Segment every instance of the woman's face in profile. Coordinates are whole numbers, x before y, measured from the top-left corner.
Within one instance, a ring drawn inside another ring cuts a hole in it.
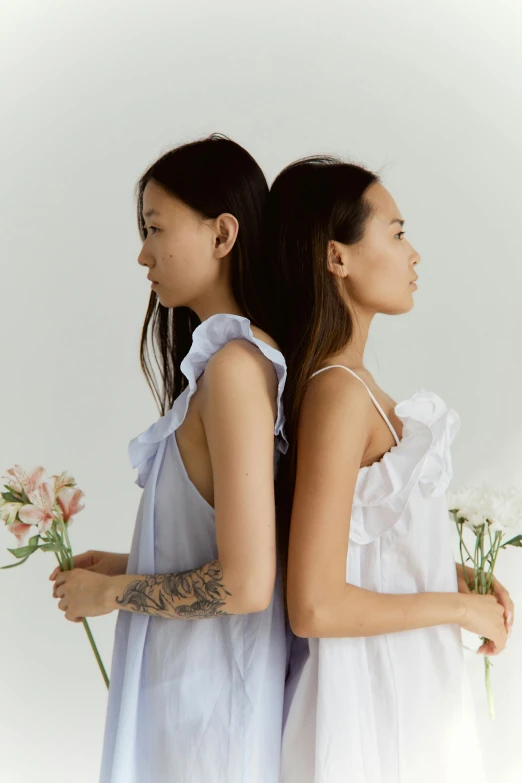
[[[404,235],[404,221],[400,211],[390,193],[379,183],[373,183],[366,192],[365,198],[370,205],[372,212],[366,222],[364,236],[358,243],[349,246],[348,273],[345,282],[349,298],[364,309],[385,314],[399,314],[407,312],[414,306],[413,295],[416,289],[415,281],[417,277],[416,266],[421,258]]]
[[[216,275],[219,271],[213,252],[213,236],[207,221],[151,179],[146,185],[143,195],[143,217],[147,232],[138,260],[141,265],[148,267],[147,275],[154,283],[152,290],[156,292],[161,304],[166,307],[187,306],[198,299],[212,284]]]

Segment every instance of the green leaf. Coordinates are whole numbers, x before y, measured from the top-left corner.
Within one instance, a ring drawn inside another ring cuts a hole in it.
[[[28,545],[14,549],[8,549],[8,551],[12,553],[15,557],[20,558],[27,558],[39,548],[35,545]]]
[[[8,565],[1,567],[0,566],[0,570],[3,570],[11,568],[16,567],[23,564],[27,560],[29,556],[27,556],[18,562]]]
[[[21,498],[20,497],[15,495],[11,492],[2,492],[1,494],[2,498],[8,502],[21,502]]]
[[[509,545],[513,546],[522,547],[522,535],[519,535],[501,545],[503,546],[509,546]]]
[[[60,544],[51,543],[49,544],[43,544],[38,547],[41,551],[46,552],[68,552],[68,548]]]
[[[40,537],[39,534],[37,534],[29,539],[28,545],[31,546],[36,546],[38,543]]]

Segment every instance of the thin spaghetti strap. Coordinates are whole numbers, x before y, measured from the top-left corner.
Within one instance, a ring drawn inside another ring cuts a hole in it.
[[[360,377],[359,375],[345,365],[337,364],[332,365],[328,365],[314,372],[310,377],[311,378],[326,370],[337,367],[344,369],[354,376],[358,380],[359,380],[366,389],[371,399],[389,428],[395,440],[397,445],[399,445],[400,441],[395,430],[386,414],[374,395],[364,381]]]

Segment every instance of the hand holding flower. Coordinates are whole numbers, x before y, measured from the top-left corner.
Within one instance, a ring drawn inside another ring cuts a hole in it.
[[[56,576],[53,592],[53,596],[60,599],[58,608],[64,612],[66,619],[75,622],[80,622],[86,617],[94,617],[110,613],[114,608],[114,604],[110,601],[112,578],[98,573],[79,568],[69,571],[60,571]]]
[[[477,487],[464,487],[459,491],[448,496],[448,504],[449,512],[457,527],[461,560],[461,567],[457,567],[459,592],[467,592],[495,599],[498,606],[502,608],[505,633],[510,634],[514,618],[514,606],[508,592],[494,577],[494,571],[500,551],[510,547],[522,547],[522,494],[514,487],[503,490],[484,484]],[[491,664],[489,657],[500,651],[489,637],[482,635],[482,644],[477,652],[484,654],[486,687],[491,718],[495,716],[490,674]],[[475,539],[470,541],[471,533]]]
[[[90,550],[73,558],[73,564],[74,568],[83,569],[108,576],[124,575],[126,572],[129,554],[123,554],[94,550]],[[60,570],[58,566],[50,576],[50,580],[55,580]]]
[[[493,589],[492,594],[503,608],[506,630],[508,634],[511,632],[514,620],[514,604],[507,589],[500,583],[496,577],[493,577]],[[474,588],[475,582],[474,570],[471,567],[456,563],[458,582],[458,589],[460,593],[468,593]],[[477,652],[484,652],[487,645],[483,645]]]
[[[90,569],[84,573],[89,574],[102,559],[97,555],[107,555],[113,558],[111,568],[126,567],[126,556],[106,553],[87,553],[79,558],[73,557],[68,531],[75,516],[85,507],[85,494],[76,487],[75,478],[66,472],[48,477],[47,471],[41,466],[29,474],[18,464],[7,471],[5,485],[0,493],[0,521],[4,522],[8,530],[15,536],[18,546],[8,550],[17,559],[16,563],[1,567],[1,570],[22,565],[37,551],[53,552],[60,566],[51,574],[51,579],[57,579],[58,573],[67,572],[70,576],[76,560],[89,565]],[[90,616],[89,611],[79,612],[73,598],[68,599],[65,593],[61,597],[60,606],[66,613],[67,618],[83,624],[106,685],[109,686],[109,680],[85,616]]]

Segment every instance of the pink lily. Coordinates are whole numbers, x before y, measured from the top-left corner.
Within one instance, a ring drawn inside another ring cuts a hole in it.
[[[56,500],[62,512],[64,522],[71,523],[72,517],[81,511],[85,505],[85,494],[81,490],[71,487],[65,487],[59,491]]]
[[[54,475],[49,478],[54,485],[55,493],[58,494],[60,490],[66,487],[73,487],[76,483],[74,477],[70,474],[65,471],[58,475]]]
[[[20,465],[15,465],[14,467],[7,470],[7,474],[8,482],[14,491],[21,493],[24,489],[26,494],[38,488],[41,484],[47,480],[47,471],[41,466],[37,467],[29,476]]]
[[[49,530],[53,523],[58,517],[56,510],[54,508],[55,497],[53,485],[47,481],[32,491],[27,493],[30,503],[23,506],[18,513],[19,519],[23,522],[29,525],[37,525],[39,534],[42,535]]]
[[[29,524],[25,524],[21,522],[14,522],[8,526],[8,530],[14,534],[17,540],[18,546],[21,547],[25,545],[28,536],[33,527],[33,526]]]

